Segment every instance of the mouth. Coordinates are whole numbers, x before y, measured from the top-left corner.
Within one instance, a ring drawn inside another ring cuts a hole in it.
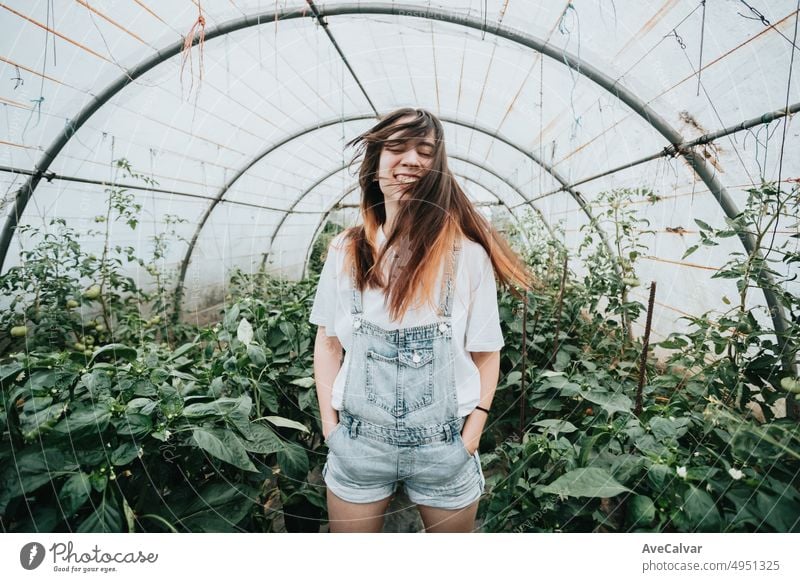
[[[419,175],[399,173],[394,176],[398,182],[406,184],[413,183],[419,180]]]

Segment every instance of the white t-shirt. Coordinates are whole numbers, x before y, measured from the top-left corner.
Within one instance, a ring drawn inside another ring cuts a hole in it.
[[[480,378],[478,370],[469,353],[498,351],[505,345],[500,326],[495,276],[489,256],[480,244],[464,238],[461,247],[456,274],[451,314],[455,375],[459,406],[458,416],[470,414],[479,401],[480,391]],[[318,285],[309,321],[313,324],[326,327],[326,336],[338,338],[346,352],[332,389],[332,408],[339,410],[342,406],[344,385],[348,370],[353,320],[351,312],[352,284],[349,270],[344,272],[345,253],[344,232],[331,241]],[[440,320],[435,310],[426,303],[416,308],[409,307],[401,321],[390,321],[383,290],[371,288],[363,291],[361,317],[377,326],[390,330],[434,323]],[[443,269],[440,268],[433,297],[434,303],[439,304]],[[386,239],[380,226],[376,239],[380,248]]]

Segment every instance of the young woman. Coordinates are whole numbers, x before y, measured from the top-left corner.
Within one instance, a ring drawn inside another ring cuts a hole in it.
[[[331,532],[380,532],[385,513],[399,482],[419,510],[427,531],[471,532],[484,483],[477,447],[488,416],[499,375],[499,350],[504,344],[499,322],[495,273],[502,283],[529,289],[533,279],[524,264],[468,200],[447,165],[442,124],[433,114],[421,109],[403,108],[386,115],[373,127],[349,143],[363,156],[359,173],[363,225],[345,230],[330,243],[309,321],[319,326],[315,341],[314,370],[324,438],[329,450],[324,469]]]

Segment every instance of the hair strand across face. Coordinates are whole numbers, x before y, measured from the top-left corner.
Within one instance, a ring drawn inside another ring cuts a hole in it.
[[[460,187],[448,166],[442,124],[432,113],[420,108],[400,108],[382,117],[379,122],[347,144],[356,148],[356,159],[360,157],[359,179],[363,225],[349,229],[347,235],[349,260],[355,260],[357,288],[362,290],[368,287],[384,288],[391,319],[399,322],[409,307],[417,307],[427,301],[433,308],[438,295],[434,286],[455,242],[465,237],[481,245],[489,256],[500,283],[510,287],[514,295],[520,295],[512,286],[516,284],[527,291],[537,282],[526,266],[504,239],[477,210]],[[424,138],[432,135],[434,145],[429,168],[404,190],[392,230],[380,251],[377,250],[377,230],[387,220],[384,202],[384,195],[377,181],[381,152],[391,137],[393,141]],[[396,255],[389,269],[389,281],[382,281],[384,258]]]

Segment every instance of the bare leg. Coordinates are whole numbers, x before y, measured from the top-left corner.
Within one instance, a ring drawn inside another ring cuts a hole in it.
[[[466,507],[455,510],[449,510],[422,505],[417,506],[425,526],[426,532],[433,533],[468,533],[474,531],[474,523],[477,512],[479,500]]]
[[[385,499],[370,503],[352,503],[343,500],[327,489],[327,501],[329,520],[329,532],[334,533],[359,532],[364,533],[378,533],[382,531],[386,511],[393,496],[389,496]]]

